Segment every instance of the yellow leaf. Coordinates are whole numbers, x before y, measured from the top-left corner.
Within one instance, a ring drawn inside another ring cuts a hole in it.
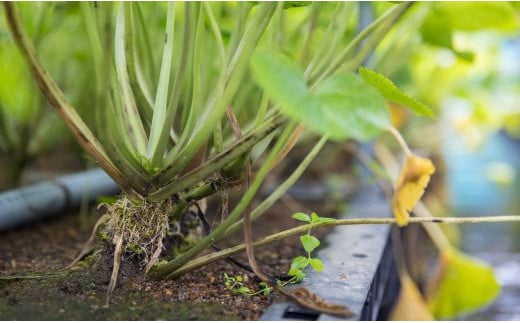
[[[399,226],[403,226],[408,223],[409,213],[415,206],[423,194],[431,175],[435,172],[435,168],[433,164],[429,159],[411,155],[407,157],[407,158],[398,178],[394,195],[392,202],[392,206],[397,223]]]
[[[406,274],[402,274],[400,278],[401,282],[401,288],[396,305],[395,305],[390,314],[389,319],[393,321],[430,321],[434,320],[420,292],[410,277]]]

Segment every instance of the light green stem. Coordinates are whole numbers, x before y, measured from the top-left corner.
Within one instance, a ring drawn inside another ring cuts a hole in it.
[[[251,212],[251,220],[253,221],[257,219],[285,194],[290,187],[298,180],[306,169],[319,153],[327,141],[329,137],[325,136],[320,139],[320,140],[313,148],[308,154],[305,158],[298,166],[294,172],[273,192],[263,201]],[[243,222],[241,219],[240,221],[234,224],[226,231],[225,236],[230,234],[240,228]]]
[[[260,239],[252,244],[257,247],[280,240],[298,234],[308,231],[310,228],[339,226],[352,225],[367,225],[396,224],[395,218],[353,218],[355,219],[332,220],[319,223],[303,225],[279,232],[269,236]],[[418,217],[409,219],[409,223],[444,223],[465,224],[476,223],[499,222],[520,222],[520,215],[501,215],[499,216],[475,217]],[[245,250],[245,244],[242,244],[206,255],[193,260],[176,270],[168,277],[174,278],[207,264],[215,261],[223,259],[241,251]]]

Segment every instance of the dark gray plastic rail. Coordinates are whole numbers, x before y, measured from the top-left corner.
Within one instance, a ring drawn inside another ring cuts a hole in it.
[[[309,270],[305,279],[299,286],[304,286],[324,299],[330,302],[347,306],[355,315],[347,320],[385,320],[399,290],[399,284],[396,267],[389,241],[389,233],[390,227],[386,225],[357,225],[353,226],[336,227],[326,236],[324,246],[315,255],[324,262],[324,270],[320,273]],[[373,185],[361,189],[350,205],[347,213],[343,214],[343,218],[362,215],[369,217],[382,217],[392,215],[381,191]],[[336,320],[345,319],[304,309],[296,304],[284,302],[271,305],[262,316],[260,320],[297,320],[301,321]]]
[[[25,187],[0,193],[0,231],[10,229],[25,223],[68,210],[78,208],[83,198],[87,198],[89,203],[93,202],[100,196],[117,194],[120,190],[110,177],[101,169],[94,169],[69,175],[62,176],[52,181],[48,181]]]

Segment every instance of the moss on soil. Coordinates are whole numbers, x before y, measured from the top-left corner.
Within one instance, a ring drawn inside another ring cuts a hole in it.
[[[106,287],[95,282],[88,270],[81,270],[62,277],[53,276],[41,279],[0,281],[0,319],[5,320],[234,320],[241,319],[240,314],[236,309],[214,302],[203,302],[195,303],[191,301],[181,302],[168,302],[158,299],[147,292],[128,288],[117,288],[112,298],[110,307],[105,306]]]

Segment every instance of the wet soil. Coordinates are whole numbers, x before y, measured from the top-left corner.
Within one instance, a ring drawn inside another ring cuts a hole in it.
[[[266,296],[248,296],[234,293],[225,287],[223,274],[244,276],[244,284],[252,290],[259,290],[259,285],[254,275],[227,261],[218,261],[173,280],[155,281],[146,279],[139,273],[127,271],[120,274],[118,285],[111,298],[110,306],[105,306],[107,286],[110,280],[112,261],[103,261],[91,268],[81,269],[66,273],[59,271],[72,261],[87,239],[98,215],[94,210],[88,217],[88,225],[80,230],[80,217],[76,214],[63,215],[11,231],[0,233],[0,276],[21,275],[44,275],[40,278],[0,280],[0,320],[139,320],[256,320],[267,307],[279,297],[276,293]],[[257,260],[264,272],[271,275],[278,275],[286,273],[292,258],[303,253],[297,237],[292,237],[257,250]],[[331,216],[331,209],[323,209],[320,205],[304,206],[293,200],[288,203],[290,207],[281,203],[265,215],[261,225],[254,225],[256,238],[300,224],[290,217],[297,207],[319,211],[324,216]],[[245,255],[237,255],[236,259],[247,263]],[[239,232],[231,241],[237,242],[242,239]],[[314,232],[321,237],[325,231]]]

